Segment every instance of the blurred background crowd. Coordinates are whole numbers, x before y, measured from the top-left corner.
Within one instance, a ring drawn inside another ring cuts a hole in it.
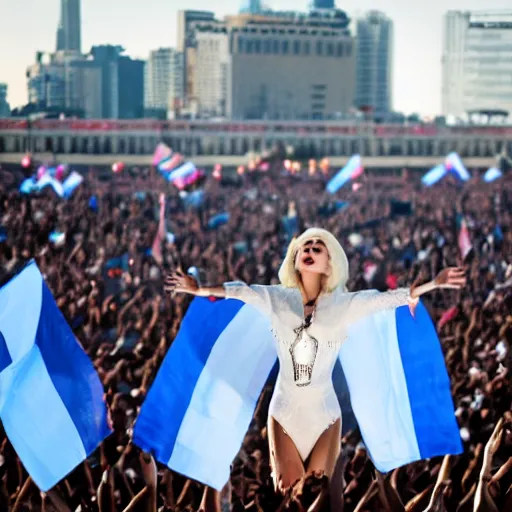
[[[163,292],[164,274],[178,266],[193,271],[203,284],[216,285],[233,279],[250,283],[277,284],[277,272],[291,236],[313,225],[331,230],[346,249],[351,268],[350,290],[394,288],[433,278],[443,266],[465,265],[469,284],[463,291],[428,294],[424,301],[436,323],[451,381],[455,409],[465,450],[462,456],[418,462],[384,475],[376,474],[355,425],[348,420],[344,426],[343,451],[333,483],[310,477],[301,493],[283,497],[274,494],[270,473],[266,429],[267,411],[273,384],[266,385],[240,453],[233,464],[231,480],[221,496],[222,510],[270,512],[279,510],[412,511],[512,511],[512,179],[507,175],[491,185],[473,179],[463,185],[448,178],[436,187],[422,188],[418,177],[404,172],[402,176],[387,180],[371,173],[362,177],[357,186],[340,192],[335,198],[325,193],[325,176],[293,176],[286,173],[256,173],[205,180],[201,189],[181,194],[151,171],[140,171],[123,181],[118,175],[100,181],[92,171],[68,201],[59,199],[48,189],[37,195],[20,195],[16,182],[0,179],[0,278],[3,282],[34,257],[59,306],[102,378],[115,432],[98,451],[51,492],[43,495],[31,481],[0,428],[0,511],[21,510],[121,511],[126,510],[192,511],[211,508],[202,486],[155,464],[130,445],[130,430],[163,358],[174,339],[191,298],[187,296],[166,297]],[[322,487],[331,486],[322,502],[315,501]],[[466,244],[461,255],[461,230]]]

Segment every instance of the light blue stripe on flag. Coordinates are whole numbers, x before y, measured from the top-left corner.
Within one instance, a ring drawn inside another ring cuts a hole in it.
[[[276,360],[276,354],[268,320],[251,307],[235,300],[223,300],[212,303],[207,299],[195,299],[190,306],[179,333],[166,356],[144,403],[134,428],[133,442],[143,450],[153,453],[156,458],[173,470],[220,490],[228,482],[230,466],[240,448],[250,423],[261,391]]]
[[[168,174],[167,178],[169,182],[171,182],[178,178],[189,175],[189,174],[193,173],[196,169],[195,165],[191,162],[186,162],[186,163],[175,169],[171,172]]]
[[[75,171],[73,171],[66,179],[63,184],[63,196],[67,199],[71,197],[74,191],[84,180],[83,176]]]
[[[439,455],[460,453],[462,449],[458,427],[455,418],[448,377],[438,338],[427,311],[420,302],[413,319],[407,307],[380,312],[353,325],[349,332],[349,340],[342,346],[340,357],[350,392],[352,406],[366,446],[377,469],[385,472],[414,461]]]
[[[490,183],[501,177],[503,174],[501,170],[496,168],[489,168],[484,175],[483,179],[486,183]]]
[[[441,164],[436,166],[426,173],[422,178],[422,183],[426,186],[430,187],[442,178],[447,172],[446,168],[444,164]]]
[[[0,373],[0,414],[6,433],[22,462],[35,483],[44,491],[53,487],[87,457],[110,432],[107,420],[107,412],[103,397],[103,387],[91,362],[76,340],[70,328],[59,310],[36,265],[32,263],[0,290],[0,326],[12,363]]]
[[[361,160],[360,155],[354,155],[347,163],[345,167],[340,170],[328,183],[326,189],[329,193],[334,194],[341,188],[357,173],[361,170]]]

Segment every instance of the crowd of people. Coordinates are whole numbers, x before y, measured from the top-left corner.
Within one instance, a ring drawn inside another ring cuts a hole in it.
[[[277,273],[291,235],[313,225],[329,229],[345,247],[351,267],[350,290],[373,288],[385,290],[432,278],[442,267],[465,265],[469,285],[462,291],[431,295],[424,300],[437,327],[451,381],[455,410],[465,451],[462,455],[417,462],[383,475],[375,471],[354,424],[344,424],[343,450],[332,481],[310,477],[300,492],[284,496],[275,494],[270,473],[266,431],[266,418],[272,383],[265,387],[243,446],[233,464],[231,478],[221,497],[221,510],[265,512],[290,510],[389,511],[512,511],[512,181],[508,175],[492,185],[475,179],[462,185],[450,177],[432,188],[421,188],[419,177],[405,171],[401,177],[387,180],[372,172],[360,178],[357,187],[347,186],[334,198],[325,192],[325,177],[255,172],[223,179],[207,178],[201,185],[201,195],[180,193],[150,170],[123,178],[116,176],[100,181],[92,170],[69,200],[58,199],[50,189],[31,197],[17,192],[18,179],[0,180],[0,278],[2,283],[34,257],[59,306],[101,376],[114,430],[97,452],[49,493],[41,493],[26,473],[4,433],[0,429],[0,511],[112,511],[132,510],[191,511],[211,509],[210,494],[202,485],[160,466],[130,443],[131,428],[165,354],[175,338],[191,297],[164,295],[163,279],[171,269],[194,267],[203,284],[216,285],[232,280],[277,285]],[[459,243],[460,218],[466,221],[472,249],[463,259]],[[323,486],[331,487],[323,502],[315,500]],[[221,213],[228,213],[220,223],[210,221]]]

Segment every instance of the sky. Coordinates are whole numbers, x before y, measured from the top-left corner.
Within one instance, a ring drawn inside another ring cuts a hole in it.
[[[483,0],[429,0],[425,2],[410,0],[337,0],[337,6],[354,18],[368,10],[377,8],[394,20],[393,109],[407,113],[417,112],[422,115],[437,115],[441,108],[441,79],[442,23],[443,14],[448,10],[512,10],[511,0],[492,0],[488,3]],[[181,9],[195,9],[214,10],[219,17],[238,12],[242,0],[221,0],[214,9],[212,0],[90,0],[82,0],[82,51],[88,51],[93,44],[121,44],[130,56],[146,59],[151,49],[176,45],[176,12]],[[0,35],[0,81],[9,84],[8,99],[12,108],[26,103],[27,97],[25,73],[27,66],[34,62],[36,50],[54,52],[61,0],[3,0],[0,11],[2,20]],[[265,4],[276,10],[306,10],[310,0],[266,0]]]

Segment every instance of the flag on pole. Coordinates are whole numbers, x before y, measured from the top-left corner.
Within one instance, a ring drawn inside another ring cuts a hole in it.
[[[30,476],[42,491],[48,491],[89,456],[111,431],[108,422],[106,405],[103,399],[103,387],[92,363],[77,341],[72,331],[57,306],[36,264],[33,262],[0,289],[0,415],[6,434]]]
[[[189,308],[177,337],[168,352],[144,403],[134,428],[133,442],[171,469],[221,491],[228,480],[232,461],[240,449],[255,409],[261,391],[276,361],[277,357],[269,319],[251,306],[236,300],[211,301],[205,298],[195,298]],[[375,465],[380,471],[387,471],[420,459],[461,452],[462,448],[451,396],[449,382],[439,341],[427,311],[420,302],[413,319],[407,306],[378,313],[353,324],[348,338],[342,346],[339,357],[350,391],[351,403],[366,446]]]

